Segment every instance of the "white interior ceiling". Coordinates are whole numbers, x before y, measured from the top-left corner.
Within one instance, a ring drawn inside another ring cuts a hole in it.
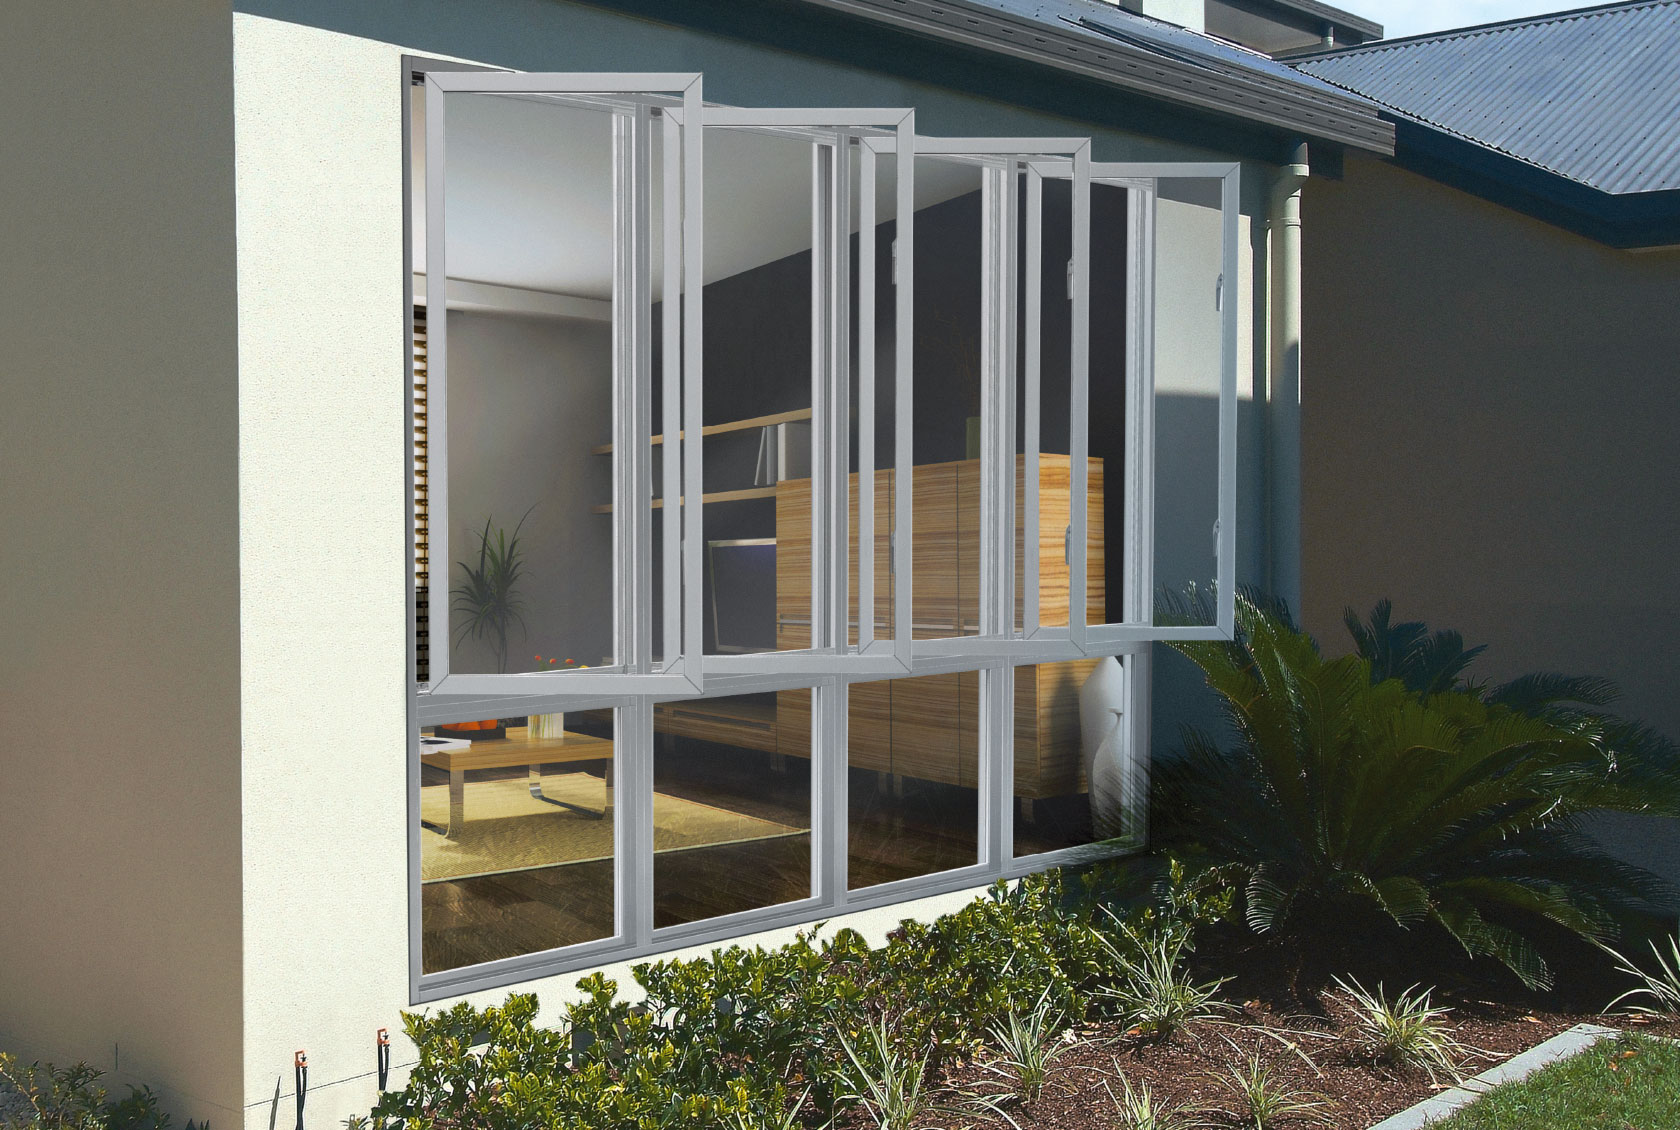
[[[447,104],[446,210],[448,275],[453,278],[594,299],[610,299],[612,275],[612,178],[611,113],[522,97],[452,93]],[[810,248],[812,149],[810,142],[770,132],[715,128],[707,131],[705,155],[705,279],[709,283]],[[916,201],[919,209],[978,189],[980,173],[974,166],[924,159],[917,162]],[[415,88],[416,136],[413,152],[414,270],[425,273],[423,96]],[[662,166],[656,132],[653,166],[655,298],[662,281],[659,260]],[[881,161],[877,196],[880,221],[894,218],[892,159]]]

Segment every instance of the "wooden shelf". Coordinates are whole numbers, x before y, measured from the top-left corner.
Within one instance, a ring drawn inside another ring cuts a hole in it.
[[[812,419],[812,410],[807,408],[728,422],[703,427],[701,431],[702,437],[769,426],[783,423]],[[590,452],[597,455],[612,454],[615,445],[609,443],[593,447]],[[651,444],[656,446],[664,444],[664,434],[651,436]],[[706,496],[706,501],[712,501],[711,496]],[[678,432],[679,439],[684,433]]]
[[[728,491],[706,493],[702,495],[702,504],[757,499],[770,499],[776,496],[776,486],[767,486]],[[613,512],[613,504],[597,504],[592,507],[592,512],[598,514],[609,514]],[[652,509],[663,509],[664,500],[658,498],[651,500]]]

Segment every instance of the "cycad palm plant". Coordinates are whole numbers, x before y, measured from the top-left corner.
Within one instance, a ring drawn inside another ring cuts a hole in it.
[[[1530,987],[1549,987],[1552,973],[1527,935],[1544,920],[1594,940],[1610,936],[1617,916],[1664,893],[1655,877],[1603,854],[1577,830],[1577,817],[1593,809],[1673,815],[1680,811],[1680,771],[1673,746],[1645,730],[1548,699],[1544,677],[1487,694],[1458,683],[1458,671],[1414,691],[1400,677],[1373,680],[1371,660],[1358,655],[1327,661],[1281,608],[1242,594],[1237,600],[1238,637],[1232,642],[1184,642],[1173,645],[1201,668],[1236,732],[1236,748],[1223,751],[1207,733],[1187,731],[1184,757],[1159,772],[1160,838],[1179,850],[1196,850],[1244,875],[1243,910],[1252,929],[1336,941],[1366,922],[1439,928],[1475,957],[1494,957]]]

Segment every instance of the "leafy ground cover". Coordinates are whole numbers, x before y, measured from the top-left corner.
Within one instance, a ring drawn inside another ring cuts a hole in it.
[[[1680,1124],[1680,1045],[1638,1034],[1602,1041],[1587,1051],[1549,1067],[1524,1080],[1499,1087],[1440,1125],[1442,1130],[1527,1130],[1532,1127],[1555,1127],[1573,1130],[1617,1130],[1672,1127]]]

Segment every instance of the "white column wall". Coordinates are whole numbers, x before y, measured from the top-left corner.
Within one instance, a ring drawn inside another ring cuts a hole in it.
[[[0,1049],[66,1066],[80,1060],[102,1071],[113,1098],[149,1083],[177,1115],[231,1124],[239,1109],[240,929],[236,323],[230,11],[225,0],[133,4],[8,0],[0,6],[0,154],[0,673]]]

